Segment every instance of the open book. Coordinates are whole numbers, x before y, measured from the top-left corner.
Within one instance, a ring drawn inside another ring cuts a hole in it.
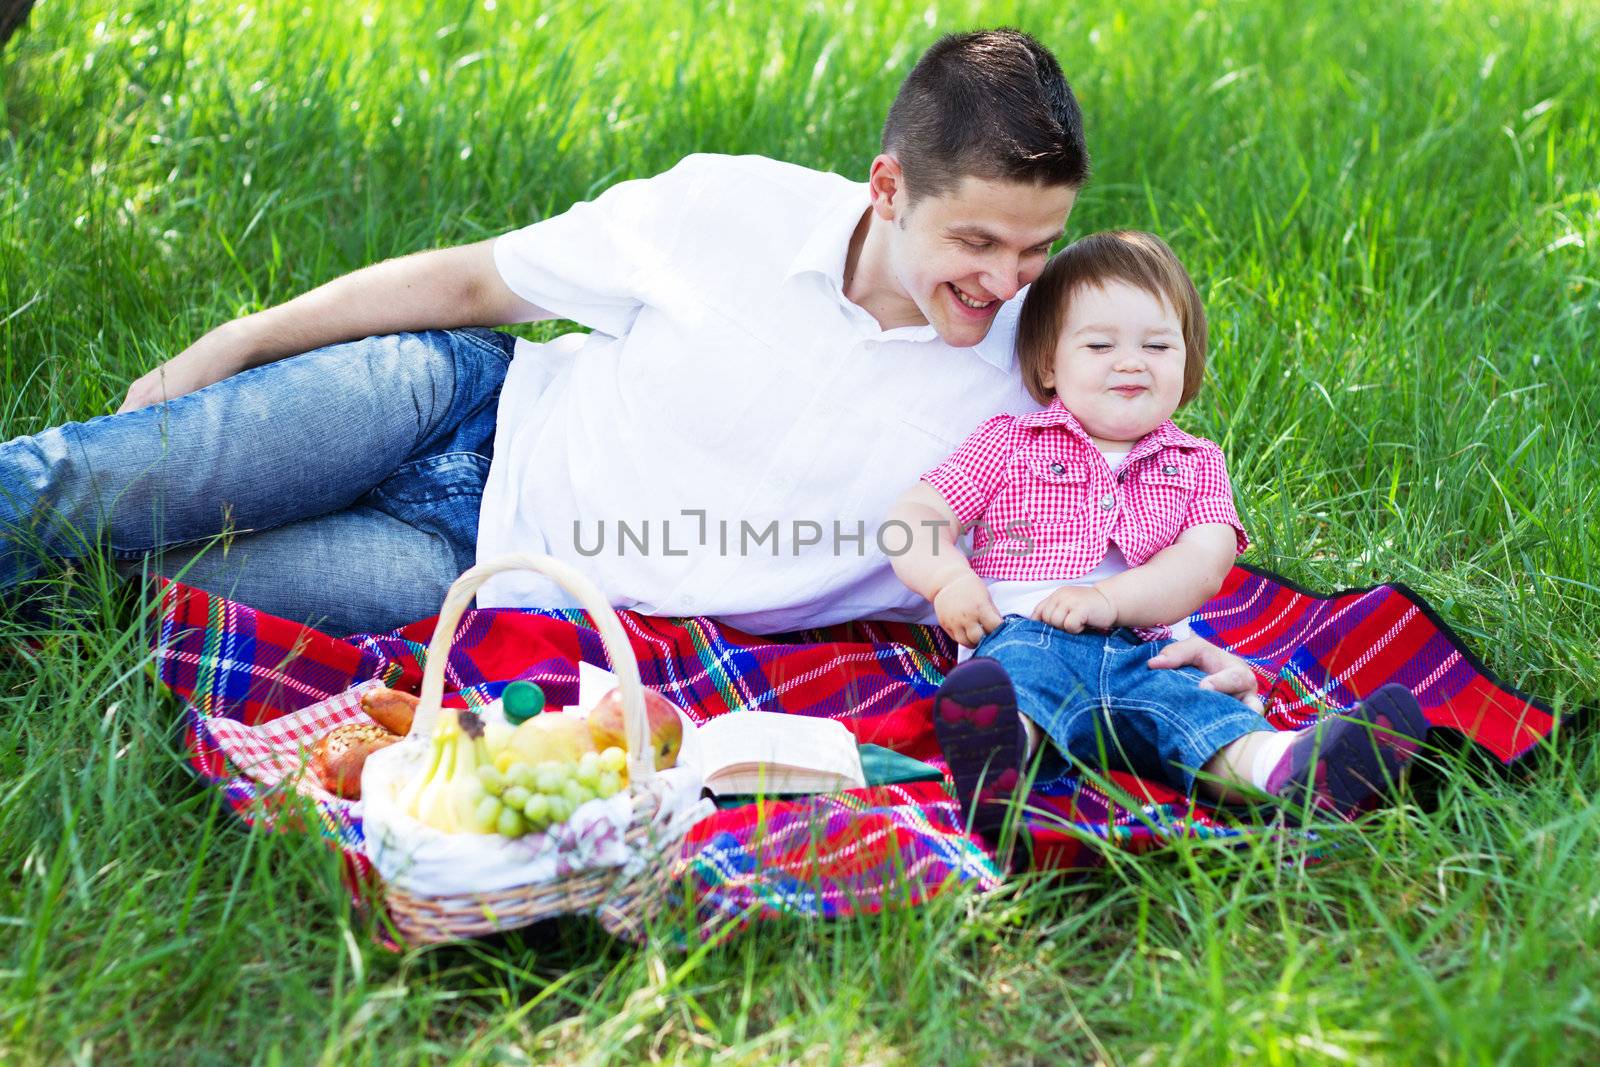
[[[834,720],[795,715],[753,711],[738,711],[721,714],[697,728],[706,788],[716,795],[747,794],[824,793],[865,787],[865,776],[856,740],[845,726]]]
[[[685,737],[684,753],[694,750],[702,767],[705,787],[718,796],[753,794],[822,793],[866,787],[866,780],[859,748],[853,734],[842,724],[834,720],[768,712],[740,711],[724,713],[693,729],[693,738]],[[591,707],[617,683],[614,673],[580,660],[578,707]],[[919,765],[906,758],[900,762]]]

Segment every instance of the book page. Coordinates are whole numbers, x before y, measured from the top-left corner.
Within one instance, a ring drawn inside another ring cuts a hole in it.
[[[789,771],[816,772],[824,778],[840,777],[858,787],[865,782],[856,740],[847,728],[833,720],[765,712],[744,711],[723,714],[698,728],[702,743],[706,778],[710,780],[721,770],[747,770],[760,767]],[[774,780],[792,780],[794,775],[774,773]]]

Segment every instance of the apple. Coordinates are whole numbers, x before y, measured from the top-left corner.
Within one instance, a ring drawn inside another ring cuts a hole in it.
[[[677,707],[653,689],[644,688],[644,700],[655,769],[674,767],[682,742],[682,724]],[[623,701],[620,688],[614,688],[604,696],[587,715],[588,725],[595,749],[602,751],[613,746],[628,750],[624,726]]]

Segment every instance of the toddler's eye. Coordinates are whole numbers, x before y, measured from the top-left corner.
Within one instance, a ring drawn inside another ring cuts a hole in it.
[[[1100,352],[1109,351],[1113,346],[1107,342],[1089,342],[1088,347],[1093,351]]]

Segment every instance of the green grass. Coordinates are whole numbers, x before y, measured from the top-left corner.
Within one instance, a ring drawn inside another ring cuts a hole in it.
[[[1600,706],[1600,530],[1595,445],[1600,327],[1600,13],[1589,3],[1334,3],[862,3],[548,4],[249,4],[43,1],[0,65],[0,438],[113,410],[130,380],[213,325],[383,256],[494,235],[695,151],[757,152],[862,176],[899,77],[939,31],[1018,23],[1055,47],[1088,112],[1096,172],[1070,227],[1141,226],[1164,233],[1198,278],[1213,320],[1213,375],[1185,423],[1225,444],[1261,564],[1323,588],[1400,578],[1430,599],[1506,681],[1545,696],[1568,718],[1553,744],[1511,774],[1461,759],[1310,872],[1284,866],[1269,846],[1237,853],[1195,842],[1076,881],[1036,883],[834,925],[773,924],[700,954],[619,945],[585,922],[558,923],[482,945],[388,954],[344,901],[332,855],[312,841],[243,831],[179,769],[172,702],[147,678],[138,612],[101,566],[78,570],[46,621],[0,621],[0,648],[38,637],[38,650],[0,655],[0,1061],[184,1061],[1005,1063],[1589,1062],[1600,1043],[1600,816],[1592,801],[1600,776],[1588,710]]]

